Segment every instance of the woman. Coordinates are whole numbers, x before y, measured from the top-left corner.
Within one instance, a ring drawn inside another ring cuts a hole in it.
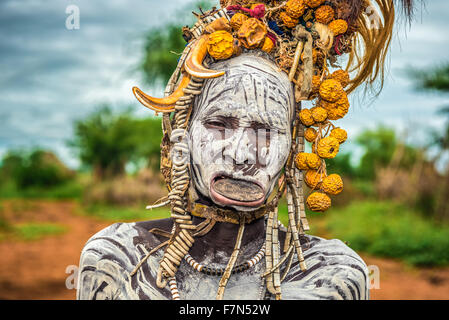
[[[377,6],[383,14],[383,20],[372,22],[373,7],[369,1],[354,1],[290,0],[273,5],[271,1],[253,4],[246,1],[222,1],[222,8],[198,15],[199,22],[191,29],[184,28],[183,33],[188,44],[167,87],[165,99],[152,98],[134,87],[134,94],[144,106],[164,114],[161,168],[169,190],[167,204],[171,205],[171,218],[126,224],[115,224],[99,232],[88,241],[81,255],[78,299],[369,299],[367,266],[358,255],[339,240],[327,240],[304,234],[309,229],[304,208],[303,180],[311,190],[306,202],[310,210],[320,212],[327,210],[332,202],[330,198],[343,190],[341,178],[337,174],[327,175],[325,160],[336,156],[339,147],[346,139],[346,132],[332,123],[348,113],[349,103],[346,95],[366,80],[373,81],[380,74],[391,35],[394,11],[393,0],[378,0]],[[344,52],[349,54],[347,69],[356,71],[351,82],[348,73],[340,69],[331,73],[329,69]],[[285,228],[278,220],[278,205],[284,194],[287,200],[289,223]],[[316,102],[312,109],[302,109],[301,103],[304,99]],[[312,153],[304,153],[304,138],[312,144]],[[357,50],[357,36],[362,37],[362,56]]]

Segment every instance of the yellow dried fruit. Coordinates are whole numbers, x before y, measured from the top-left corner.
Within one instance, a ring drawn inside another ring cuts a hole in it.
[[[350,80],[349,74],[347,71],[343,70],[340,69],[335,71],[331,74],[331,78],[335,80],[339,81],[343,88],[347,86],[349,84]]]
[[[314,122],[315,122],[313,118],[312,113],[309,109],[303,109],[299,114],[300,121],[306,126],[310,126],[314,124]]]
[[[269,37],[265,37],[264,43],[261,49],[263,51],[269,53],[273,50],[274,46],[273,39],[272,41]]]
[[[313,192],[307,199],[307,204],[310,210],[314,212],[323,212],[329,209],[331,205],[331,201],[330,197],[323,193],[319,192]]]
[[[315,18],[317,22],[324,24],[328,24],[333,20],[335,16],[335,12],[333,8],[331,6],[327,5],[322,5],[324,6],[320,6],[315,12]]]
[[[238,31],[242,25],[244,21],[245,21],[249,18],[244,14],[240,13],[235,13],[232,17],[230,21],[230,24],[232,28],[234,31]]]
[[[336,138],[339,142],[340,145],[346,141],[348,136],[347,137],[347,133],[344,129],[338,128],[334,128],[331,132],[329,136]]]
[[[348,25],[346,21],[342,19],[336,19],[338,20],[331,21],[328,25],[329,29],[333,32],[335,36],[346,33],[348,29]]]
[[[339,145],[340,145],[337,139],[329,136],[319,140],[316,150],[317,154],[322,158],[326,159],[330,159],[335,158],[335,157],[338,153],[339,149]]]
[[[322,108],[324,107],[317,106],[310,109],[313,118],[316,123],[324,122],[327,118],[328,117],[326,109]]]
[[[343,182],[341,177],[337,174],[331,174],[324,179],[321,185],[321,189],[325,192],[332,195],[336,195],[342,192],[343,190]]]
[[[229,32],[225,31],[217,31],[209,35],[209,39],[208,41],[207,48],[209,55],[218,60],[227,59],[233,55],[234,51],[234,38]]]
[[[308,187],[315,190],[316,189],[320,188],[322,181],[325,177],[326,176],[322,173],[320,173],[316,170],[308,170],[304,176],[304,181]]]
[[[254,49],[262,46],[266,36],[267,32],[267,28],[263,22],[255,18],[249,18],[243,22],[238,32],[238,37],[245,48],[250,49]]]
[[[309,153],[308,152],[306,161],[309,168],[312,169],[317,169],[321,166],[322,162],[320,157],[317,154],[313,153]]]
[[[305,139],[309,142],[314,142],[318,134],[316,130],[312,128],[307,128],[305,131],[304,135]]]
[[[304,0],[288,0],[285,6],[286,13],[292,18],[297,19],[303,15],[305,11],[306,7],[305,3],[304,5]]]
[[[320,86],[319,93],[322,99],[323,99],[330,102],[335,102],[339,100],[344,93],[343,87],[342,86],[339,81],[332,79],[327,79],[322,82]]]
[[[321,77],[319,75],[316,75],[312,76],[312,84],[311,95],[317,94],[319,91],[319,90],[321,83]]]
[[[348,113],[349,107],[349,101],[346,93],[344,93],[342,97],[334,104],[333,104],[331,108],[326,108],[328,115],[328,119],[333,120],[337,120],[342,118]]]
[[[281,12],[279,15],[279,17],[282,21],[284,25],[288,28],[294,28],[299,22],[299,20],[297,19],[292,18],[285,12]]]
[[[296,157],[295,158],[295,163],[296,167],[300,170],[308,170],[309,168],[307,162],[307,153],[298,153]]]
[[[307,6],[311,8],[315,8],[319,6],[325,2],[325,0],[304,0],[304,2]]]

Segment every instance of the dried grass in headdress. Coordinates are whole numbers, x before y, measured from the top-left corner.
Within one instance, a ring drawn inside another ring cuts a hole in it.
[[[349,94],[364,82],[367,88],[371,86],[379,79],[380,82],[378,94],[382,88],[384,83],[384,68],[389,46],[391,42],[395,17],[395,8],[393,0],[375,0],[376,7],[369,1],[359,1],[364,3],[358,16],[356,21],[357,29],[357,34],[353,39],[352,44],[352,49],[349,55],[347,70],[351,72],[356,72],[356,76],[354,77],[348,90]],[[412,0],[402,0],[402,10],[410,20],[413,10]],[[375,11],[379,12],[379,17]]]

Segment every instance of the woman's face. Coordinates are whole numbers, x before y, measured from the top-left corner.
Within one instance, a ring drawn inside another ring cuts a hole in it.
[[[210,68],[227,71],[224,76],[206,81],[201,95],[196,99],[193,116],[189,131],[189,147],[191,154],[191,166],[193,183],[197,191],[204,197],[208,198],[218,205],[230,207],[243,211],[252,211],[263,205],[273,189],[287,158],[291,144],[291,125],[294,112],[294,98],[292,86],[286,75],[280,72],[274,64],[260,57],[245,54],[238,57],[215,64]]]

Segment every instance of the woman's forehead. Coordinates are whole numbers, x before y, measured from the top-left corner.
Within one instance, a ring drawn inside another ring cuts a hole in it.
[[[203,117],[215,113],[219,113],[222,115],[234,115],[238,112],[254,117],[274,116],[280,118],[279,120],[290,122],[294,108],[294,98],[292,86],[286,75],[275,69],[271,62],[259,57],[252,57],[248,57],[239,61],[231,61],[224,63],[213,65],[218,70],[223,70],[226,72],[224,76],[214,79],[208,80],[205,84],[203,91],[196,101],[196,116]]]

